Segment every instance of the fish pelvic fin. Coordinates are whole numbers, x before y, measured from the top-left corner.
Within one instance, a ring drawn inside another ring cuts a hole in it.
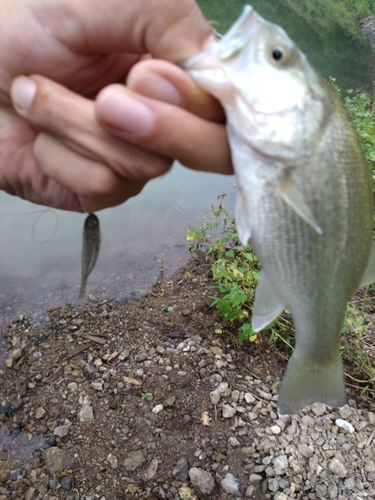
[[[266,275],[263,271],[259,282],[255,292],[255,297],[252,318],[252,327],[255,332],[259,332],[269,324],[283,311],[285,307],[281,302],[268,279]]]
[[[289,173],[278,185],[273,186],[276,192],[284,201],[289,207],[293,209],[296,214],[300,217],[316,231],[320,236],[323,232],[314,216],[309,207],[305,201],[303,193],[296,187]]]
[[[360,285],[360,288],[366,286],[375,282],[375,247],[373,243],[371,249],[371,250],[367,266]]]
[[[300,409],[316,402],[320,402],[331,406],[338,407],[343,406],[346,402],[346,397],[343,370],[342,362],[339,352],[334,361],[329,363],[310,362],[306,356],[301,356],[296,349],[289,361],[285,375],[281,385],[278,400],[278,409],[279,415],[286,416],[295,413]]]
[[[237,195],[235,213],[235,221],[238,234],[240,240],[242,245],[246,246],[251,235],[248,219],[246,202],[245,198],[241,189],[239,187]]]

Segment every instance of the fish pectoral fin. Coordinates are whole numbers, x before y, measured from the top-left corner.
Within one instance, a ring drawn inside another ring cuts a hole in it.
[[[367,266],[364,274],[359,288],[366,286],[375,282],[375,248],[374,243],[371,248],[371,250]]]
[[[247,208],[245,198],[240,188],[239,188],[236,201],[235,216],[235,221],[238,234],[240,240],[242,245],[246,246],[251,234],[247,214]]]
[[[306,204],[303,193],[300,191],[294,183],[290,175],[287,175],[278,185],[274,186],[276,192],[285,202],[289,206],[293,209],[296,214],[300,217],[308,224],[319,234],[324,234],[310,209],[308,205]]]
[[[269,281],[264,272],[263,272],[255,292],[255,296],[252,319],[252,327],[255,332],[259,332],[269,324],[284,310],[285,306],[280,300]]]
[[[281,386],[278,399],[278,411],[279,415],[286,416],[295,413],[300,409],[316,402],[320,402],[332,406],[339,407],[344,405],[346,401],[344,378],[342,360],[338,351],[335,360],[329,364],[309,361],[308,353],[302,357],[296,348],[288,364],[286,372],[283,380]]]

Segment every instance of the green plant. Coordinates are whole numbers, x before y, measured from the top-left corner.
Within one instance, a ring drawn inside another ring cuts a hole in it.
[[[147,392],[142,392],[141,395],[141,400],[143,401],[148,399],[151,395],[151,393]]]

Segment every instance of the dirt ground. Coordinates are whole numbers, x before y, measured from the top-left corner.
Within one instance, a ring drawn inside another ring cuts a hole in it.
[[[41,498],[84,499],[163,498],[233,498],[217,482],[208,497],[201,488],[186,488],[187,468],[197,467],[205,471],[214,471],[222,478],[229,469],[244,486],[257,464],[262,464],[265,454],[256,449],[256,429],[277,418],[275,396],[290,353],[264,338],[260,343],[237,344],[235,327],[222,334],[214,333],[218,314],[210,305],[210,277],[203,253],[198,255],[170,278],[159,282],[143,298],[122,301],[97,300],[92,294],[78,309],[67,306],[52,310],[38,322],[38,311],[31,317],[23,317],[3,330],[6,347],[6,366],[0,373],[0,499],[14,498],[31,500]],[[223,418],[221,410],[209,395],[221,383],[222,397],[239,406],[250,386],[257,395],[250,411],[258,413],[256,423],[245,425],[241,417]],[[374,411],[373,400],[360,396],[358,389],[349,387],[349,398],[355,406]],[[251,498],[272,498],[259,481],[251,491]]]

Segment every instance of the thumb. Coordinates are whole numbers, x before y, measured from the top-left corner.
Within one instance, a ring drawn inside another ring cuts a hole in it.
[[[40,7],[39,20],[51,30],[55,37],[73,50],[83,53],[95,53],[122,52],[142,54],[150,53],[157,58],[166,59],[175,63],[180,62],[199,52],[207,39],[212,33],[211,27],[205,19],[194,0],[105,0],[82,0],[75,2],[64,0],[58,0],[54,2],[43,2]]]

